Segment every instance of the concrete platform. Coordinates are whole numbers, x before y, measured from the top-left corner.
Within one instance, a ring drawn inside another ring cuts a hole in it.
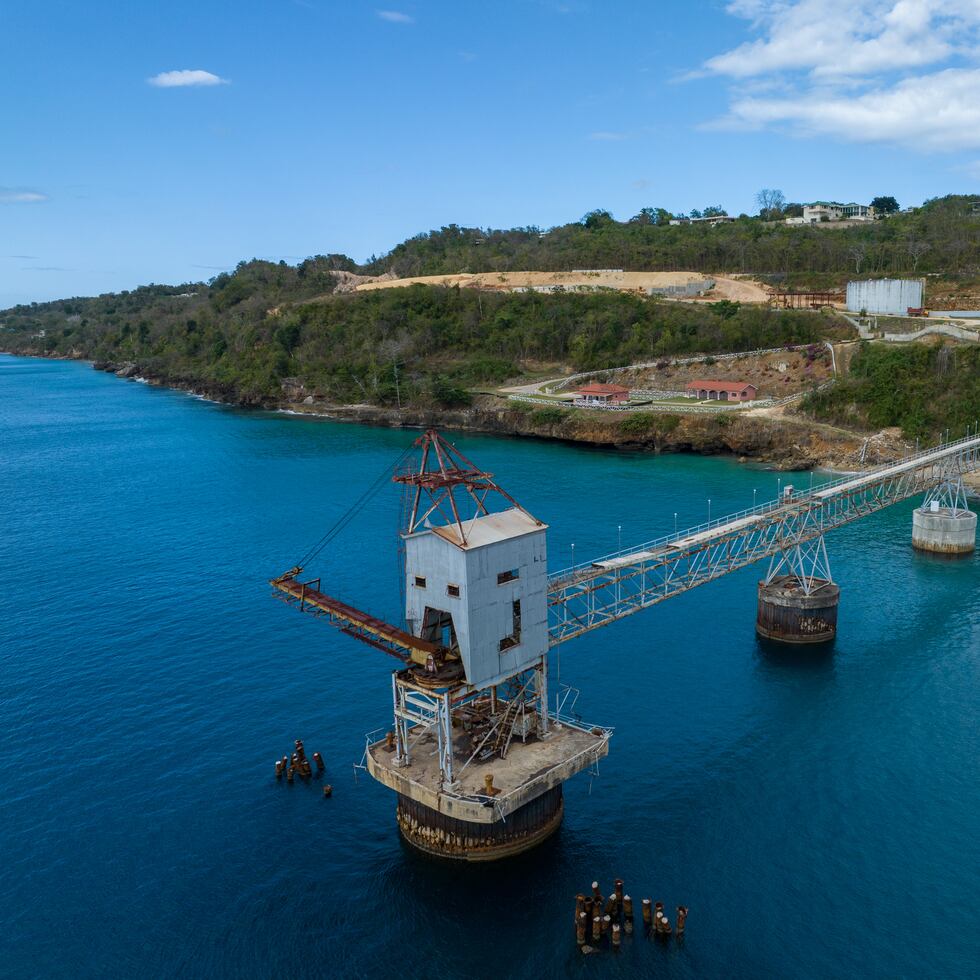
[[[384,740],[371,744],[367,754],[367,770],[377,780],[400,794],[454,819],[481,824],[492,824],[545,793],[608,754],[610,731],[552,721],[550,734],[543,739],[532,737],[524,744],[517,737],[511,742],[506,759],[496,757],[483,762],[475,760],[462,773],[452,790],[441,790],[436,737],[434,731],[425,733],[412,743],[410,766],[397,766],[395,752],[388,751]],[[454,771],[459,774],[472,751],[467,736],[454,730]],[[484,776],[492,773],[494,788],[501,792],[492,797],[486,797]]]

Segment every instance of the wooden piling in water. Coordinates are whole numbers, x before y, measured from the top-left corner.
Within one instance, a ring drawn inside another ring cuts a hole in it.
[[[677,906],[677,919],[676,932],[679,937],[683,935],[685,927],[686,919],[688,912],[688,908],[683,906]]]

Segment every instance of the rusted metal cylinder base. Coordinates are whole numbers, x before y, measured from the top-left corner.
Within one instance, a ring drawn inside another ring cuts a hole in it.
[[[464,861],[493,861],[519,854],[541,843],[559,828],[563,815],[563,792],[560,784],[506,816],[506,821],[500,820],[490,824],[476,823],[449,817],[399,793],[396,815],[400,831],[407,842],[430,855]]]
[[[971,554],[974,550],[976,541],[977,515],[970,511],[953,511],[948,508],[940,508],[937,512],[917,507],[913,512],[912,544],[916,550],[933,553],[953,556]]]
[[[809,595],[805,593],[795,575],[778,576],[767,585],[760,580],[758,590],[758,607],[756,629],[758,635],[768,640],[790,644],[812,644],[829,642],[835,638],[840,590],[836,583],[823,579],[816,579]]]

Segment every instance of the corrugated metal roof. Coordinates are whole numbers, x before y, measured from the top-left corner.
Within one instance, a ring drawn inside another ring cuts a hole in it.
[[[540,523],[518,508],[513,508],[506,511],[488,515],[462,523],[466,540],[465,544],[461,541],[458,528],[455,524],[432,528],[434,533],[455,545],[466,549],[479,547],[546,529],[547,525]]]

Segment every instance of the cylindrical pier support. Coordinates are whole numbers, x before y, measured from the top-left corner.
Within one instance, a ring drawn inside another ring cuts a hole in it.
[[[774,577],[768,584],[760,580],[758,588],[758,608],[756,630],[759,636],[775,641],[791,644],[809,644],[827,642],[835,638],[837,625],[837,615],[840,592],[839,586],[827,579],[813,579],[808,592],[796,575],[783,575]]]
[[[912,543],[915,550],[953,556],[973,553],[976,544],[977,514],[972,511],[945,507],[920,507],[913,510]]]
[[[402,794],[398,796],[397,819],[403,838],[417,848],[435,856],[470,861],[488,861],[519,854],[541,843],[560,826],[563,815],[562,785],[558,785],[530,802],[507,814],[506,819],[487,823],[477,823],[448,816]]]

